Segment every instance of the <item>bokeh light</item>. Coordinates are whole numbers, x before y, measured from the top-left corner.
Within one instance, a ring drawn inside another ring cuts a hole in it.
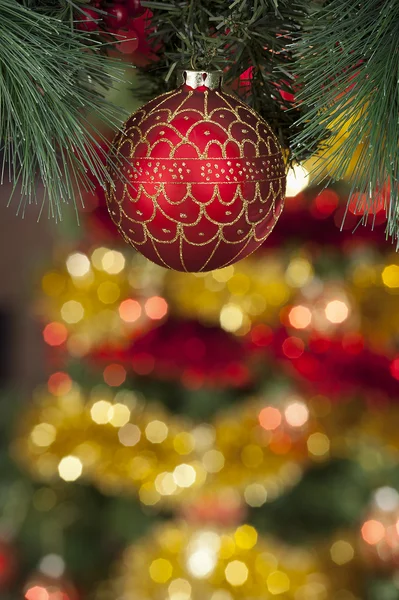
[[[83,319],[85,312],[83,307],[81,303],[75,300],[70,300],[65,302],[61,308],[61,316],[64,321],[69,324],[73,324],[77,323]]]
[[[159,320],[163,318],[167,314],[168,310],[168,305],[165,299],[159,296],[155,296],[148,298],[144,305],[147,316],[151,319],[155,320]]]
[[[381,522],[373,519],[366,521],[363,525],[361,529],[361,533],[363,538],[368,544],[373,545],[377,544],[378,542],[382,540],[385,534],[385,528]]]
[[[388,486],[384,486],[376,490],[374,494],[374,501],[378,508],[386,512],[393,511],[399,508],[399,492],[395,489]]]
[[[110,274],[117,274],[121,272],[125,267],[125,258],[122,253],[114,250],[108,250],[103,253],[101,259],[101,265],[103,270]]]
[[[41,447],[47,447],[51,445],[54,441],[56,437],[57,431],[55,427],[51,424],[43,422],[35,426],[32,431],[30,436],[32,441],[36,446]]]
[[[339,565],[343,565],[349,562],[354,558],[355,552],[354,547],[348,541],[342,540],[338,540],[334,542],[330,549],[330,554],[332,559],[335,564]]]
[[[35,585],[27,589],[25,595],[25,599],[28,600],[50,600],[50,596],[49,593],[45,587],[39,585]]]
[[[305,403],[301,401],[294,400],[289,403],[285,409],[284,413],[287,423],[293,427],[300,427],[304,425],[308,421],[309,415],[309,410]]]
[[[337,300],[331,300],[327,305],[325,309],[325,313],[326,317],[330,322],[335,324],[339,324],[343,322],[348,318],[349,312],[349,307],[343,301]]]
[[[173,521],[157,527],[144,539],[127,549],[123,558],[123,566],[121,570],[122,594],[126,594],[134,584],[135,594],[143,600],[154,598],[169,598],[173,600],[187,600],[206,597],[212,600],[228,600],[241,599],[262,600],[267,596],[283,597],[287,600],[303,600],[313,598],[327,598],[327,588],[318,563],[313,554],[301,549],[288,548],[272,540],[258,536],[258,532],[248,525],[240,525],[238,529],[219,525],[214,529],[195,527],[183,522]],[[317,588],[317,595],[312,595],[312,584]],[[147,576],[143,565],[149,565]],[[244,542],[239,547],[235,540]]]
[[[70,455],[63,458],[60,462],[58,466],[58,471],[61,478],[62,479],[67,482],[72,482],[77,480],[81,475],[83,470],[83,466],[81,461],[78,457]]]
[[[68,373],[60,371],[54,373],[49,377],[47,385],[49,392],[57,396],[62,396],[66,394],[71,390],[72,386],[72,380]]]
[[[383,283],[386,287],[391,288],[399,288],[399,266],[394,264],[385,266],[381,275]]]
[[[93,421],[98,424],[105,424],[109,422],[112,416],[111,409],[112,411],[112,404],[105,400],[100,400],[95,402],[91,408],[90,413]]]
[[[176,467],[173,472],[173,478],[175,482],[178,486],[183,488],[187,488],[193,485],[196,479],[196,472],[194,468],[190,465],[185,464],[181,464]]]
[[[43,332],[43,336],[44,340],[48,345],[53,346],[59,346],[63,344],[66,340],[68,336],[68,331],[66,327],[62,323],[56,322],[51,322],[45,326]]]
[[[286,357],[290,359],[294,359],[299,357],[303,354],[305,346],[303,341],[299,338],[294,336],[290,336],[284,340],[282,346],[282,350]]]
[[[267,581],[267,587],[269,591],[272,595],[278,595],[283,594],[290,589],[290,580],[286,573],[279,571],[274,571],[268,576]]]
[[[171,579],[173,571],[173,568],[171,564],[168,560],[161,558],[154,560],[151,564],[149,568],[150,575],[153,580],[157,583],[165,583]]]
[[[85,254],[78,252],[69,255],[66,261],[66,266],[68,271],[71,276],[76,277],[83,277],[89,273],[90,269],[90,262],[88,258]]]
[[[156,444],[162,443],[166,438],[168,434],[168,426],[164,422],[157,420],[149,422],[145,430],[145,434],[147,438],[151,443]]]
[[[244,562],[237,560],[235,560],[228,563],[225,569],[225,574],[227,582],[234,587],[243,585],[246,581],[248,577],[248,568]]]
[[[240,329],[243,323],[243,313],[240,307],[236,305],[232,304],[226,304],[222,309],[220,315],[220,324],[223,329],[229,332],[235,332]]]
[[[320,432],[317,432],[310,435],[307,442],[308,449],[309,453],[316,457],[324,457],[329,454],[330,446],[330,440],[325,434]]]
[[[305,167],[301,165],[297,165],[288,170],[286,184],[286,197],[294,197],[306,188],[309,184],[309,173]]]
[[[51,578],[58,579],[63,576],[66,567],[64,559],[60,555],[56,554],[49,554],[44,556],[41,560],[39,564],[39,568],[40,572],[47,576]]]
[[[304,286],[309,283],[312,279],[314,275],[313,267],[308,259],[297,257],[293,258],[286,269],[285,278],[288,284],[296,288],[300,288]]]
[[[131,447],[136,445],[140,441],[141,435],[141,431],[136,425],[131,423],[128,423],[119,430],[118,435],[120,441],[124,446]]]
[[[141,307],[138,301],[131,299],[127,299],[122,301],[119,307],[119,313],[122,320],[128,323],[132,323],[136,321],[140,318],[142,311]]]
[[[310,309],[305,306],[299,305],[292,308],[289,313],[289,317],[290,324],[294,327],[298,329],[304,329],[310,325],[312,318],[312,314]]]
[[[266,430],[273,430],[280,426],[282,420],[282,416],[280,412],[277,408],[268,406],[262,409],[259,414],[259,421],[261,426]]]
[[[106,366],[103,372],[103,376],[104,380],[108,385],[113,387],[117,387],[121,385],[125,382],[127,374],[125,369],[122,365],[115,363]]]

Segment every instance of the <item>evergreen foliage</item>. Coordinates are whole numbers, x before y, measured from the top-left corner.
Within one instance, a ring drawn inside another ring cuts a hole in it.
[[[384,189],[386,193],[387,233],[398,242],[399,236],[398,194],[399,156],[398,150],[399,128],[398,110],[399,106],[399,55],[397,47],[399,36],[399,3],[394,0],[367,0],[363,2],[354,2],[350,0],[330,0],[307,21],[295,46],[295,59],[294,68],[301,90],[297,98],[304,112],[299,121],[300,126],[293,140],[294,153],[301,158],[304,146],[312,152],[322,148],[326,127],[334,134],[350,123],[347,133],[319,164],[323,168],[329,163],[334,165],[335,179],[341,179],[348,167],[356,150],[361,149],[352,178],[352,191],[357,192],[358,204],[364,222],[376,212],[377,196]]]
[[[60,219],[62,215],[62,204],[76,199],[78,186],[91,187],[95,180],[103,182],[107,175],[100,146],[101,135],[89,122],[87,114],[92,112],[103,122],[116,127],[120,120],[119,111],[104,99],[104,92],[111,83],[119,78],[120,72],[116,62],[106,57],[103,43],[93,35],[73,27],[73,4],[67,3],[58,9],[54,4],[36,3],[35,10],[13,0],[0,0],[0,136],[3,154],[2,177],[11,180],[21,196],[18,210],[23,214],[27,204],[36,201],[36,189],[38,175],[43,183],[45,191],[40,213],[45,206],[49,216]]]
[[[197,70],[225,70],[224,83],[239,93],[272,127],[286,151],[290,156],[290,139],[297,130],[296,121],[301,117],[301,109],[285,96],[284,92],[292,93],[292,69],[293,57],[289,44],[301,29],[302,25],[308,14],[308,3],[304,0],[265,0],[225,2],[221,0],[190,0],[181,2],[143,2],[153,13],[150,36],[154,50],[159,50],[158,60],[140,71],[146,80],[143,87],[145,93],[154,94],[176,86],[177,73],[182,67]],[[303,146],[297,160],[303,160],[311,155]]]

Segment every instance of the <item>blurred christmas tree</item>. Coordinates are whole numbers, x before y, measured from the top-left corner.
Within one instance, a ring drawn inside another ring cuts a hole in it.
[[[338,231],[347,193],[344,185],[326,190],[312,186],[289,199],[286,213],[267,248],[232,267],[199,275],[180,274],[157,267],[124,246],[103,217],[104,205],[100,192],[85,219],[85,236],[80,242],[63,241],[56,250],[53,264],[43,275],[36,305],[49,351],[50,377],[35,393],[31,405],[14,414],[15,428],[4,415],[1,503],[2,598],[25,595],[26,600],[90,598],[211,598],[215,600],[275,597],[291,599],[399,598],[395,574],[399,558],[399,471],[397,434],[399,378],[396,332],[396,291],[399,287],[399,262],[384,241],[383,225],[351,235],[357,214],[348,217],[346,231]],[[7,445],[13,464],[7,460]]]

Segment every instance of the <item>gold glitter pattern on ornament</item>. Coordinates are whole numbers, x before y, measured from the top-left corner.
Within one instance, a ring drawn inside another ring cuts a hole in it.
[[[189,92],[183,87],[174,92],[162,95],[132,115],[114,141],[114,149],[126,164],[123,169],[126,181],[115,181],[115,186],[108,189],[107,200],[111,217],[126,241],[148,256],[148,251],[157,263],[172,269],[163,250],[168,246],[177,246],[180,260],[179,271],[204,271],[215,268],[212,260],[220,248],[230,247],[227,257],[218,267],[227,266],[255,250],[269,235],[282,209],[285,184],[285,166],[279,145],[269,126],[255,113],[238,99],[219,91]],[[202,263],[194,269],[186,265],[187,253],[196,249],[201,248]],[[194,98],[201,109],[194,108],[190,100]],[[111,169],[110,176],[116,179],[116,173]]]

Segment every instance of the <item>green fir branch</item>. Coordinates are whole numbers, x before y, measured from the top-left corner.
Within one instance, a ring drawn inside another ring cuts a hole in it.
[[[0,136],[3,156],[2,179],[7,178],[13,183],[15,196],[20,196],[18,211],[24,215],[27,204],[38,202],[36,191],[38,179],[43,182],[44,192],[40,213],[45,209],[49,216],[58,220],[62,218],[62,206],[79,196],[79,189],[93,187],[95,180],[103,185],[107,178],[101,147],[102,135],[90,123],[87,114],[94,113],[108,126],[115,128],[121,121],[120,110],[105,100],[104,93],[113,83],[120,80],[122,72],[118,62],[108,58],[104,52],[104,46],[96,36],[74,29],[69,22],[73,14],[73,7],[67,1],[61,10],[51,3],[39,3],[40,10],[34,10],[13,0],[0,0]]]
[[[293,146],[295,155],[302,156],[304,146],[314,152],[322,147],[326,126],[334,135],[349,122],[348,136],[343,138],[333,151],[325,145],[325,154],[320,162],[321,169],[330,164],[334,166],[334,179],[338,180],[344,176],[356,150],[362,144],[361,151],[351,178],[352,190],[350,201],[357,194],[359,211],[365,212],[361,222],[366,223],[368,216],[376,212],[378,191],[387,190],[387,224],[386,233],[399,243],[399,198],[398,194],[399,158],[398,146],[399,134],[399,3],[395,0],[365,0],[359,3],[348,0],[331,0],[322,7],[308,23],[295,46],[295,59],[294,70],[303,89],[298,98],[304,108],[304,113],[298,123],[301,127],[294,137]]]
[[[310,3],[305,0],[232,0],[228,2],[221,0],[188,0],[162,3],[143,0],[143,5],[149,7],[152,12],[150,39],[158,54],[158,61],[140,71],[147,82],[143,87],[143,93],[160,93],[175,86],[178,68],[192,68],[196,70],[223,70],[225,84],[232,87],[269,122],[289,156],[291,136],[299,130],[296,122],[301,116],[300,109],[282,98],[279,90],[289,88],[289,71],[293,60],[292,53],[289,47],[308,15]],[[239,77],[248,70],[252,70],[251,86],[236,87]],[[308,149],[303,147],[300,160],[310,157]]]

